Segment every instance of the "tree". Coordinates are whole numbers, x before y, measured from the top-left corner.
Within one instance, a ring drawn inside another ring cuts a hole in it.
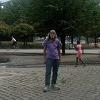
[[[15,35],[16,35],[22,38],[24,42],[24,46],[27,46],[27,42],[30,36],[33,36],[33,32],[34,32],[33,26],[30,25],[26,23],[20,23],[16,25],[15,25],[13,29],[14,36]]]
[[[11,23],[11,24],[20,19],[26,20],[28,24],[34,26],[34,31],[39,34],[35,34],[39,36],[43,35],[43,36],[52,29],[55,29],[58,34],[61,38],[62,42],[62,50],[64,55],[65,53],[65,39],[66,35],[71,36],[72,40],[72,44],[73,43],[73,39],[75,36],[79,37],[83,35],[84,36],[92,36],[96,34],[97,37],[99,32],[100,26],[99,28],[100,18],[100,11],[99,0],[11,0],[4,5],[5,7],[5,9],[4,9],[6,13],[5,14],[4,20],[7,22]],[[96,13],[96,15],[93,14],[94,10]],[[95,26],[95,30],[94,32],[94,28]]]
[[[1,21],[0,22],[0,40],[5,36],[9,35],[10,31],[10,29],[9,24],[8,26],[5,22]]]
[[[73,39],[74,36],[78,36],[78,37],[82,35],[86,36],[87,31],[89,31],[90,27],[91,27],[94,25],[90,23],[93,23],[92,20],[93,17],[92,12],[95,8],[97,4],[97,2],[93,0],[87,0],[89,1],[85,0],[47,0],[49,1],[43,0],[37,0],[33,2],[35,2],[35,12],[32,12],[35,14],[33,14],[34,16],[37,15],[37,20],[39,27],[38,29],[41,29],[42,32],[47,32],[51,29],[55,29],[60,37],[61,37],[62,43],[62,50],[64,55],[65,53],[65,37],[66,35],[70,35]],[[73,44],[73,41],[72,42]]]

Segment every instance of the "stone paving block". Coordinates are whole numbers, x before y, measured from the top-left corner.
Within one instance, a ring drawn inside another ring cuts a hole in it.
[[[50,90],[49,92],[45,93],[43,91],[44,82],[45,68],[8,68],[5,70],[0,69],[0,72],[4,74],[1,74],[0,75],[0,100],[100,100],[100,66],[87,66],[84,68],[81,66],[80,66],[76,68],[73,66],[67,66],[67,65],[64,67],[60,67],[59,69],[58,80],[57,82],[61,89],[60,91],[56,91]],[[15,73],[9,76],[12,72]],[[3,76],[4,75],[4,78]]]

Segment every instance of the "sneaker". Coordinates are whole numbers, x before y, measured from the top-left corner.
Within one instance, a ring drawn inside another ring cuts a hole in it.
[[[55,85],[51,85],[51,89],[56,90],[60,90],[60,88],[59,87]]]
[[[49,87],[47,86],[45,86],[43,90],[43,92],[48,92],[49,91]]]

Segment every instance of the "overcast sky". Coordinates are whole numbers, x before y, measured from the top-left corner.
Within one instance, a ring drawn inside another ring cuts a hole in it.
[[[5,2],[10,0],[0,0],[0,2]]]

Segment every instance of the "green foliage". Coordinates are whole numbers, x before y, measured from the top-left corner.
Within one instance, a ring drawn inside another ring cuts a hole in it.
[[[99,5],[100,1],[98,0],[10,0],[10,1],[4,4],[3,15],[3,20],[10,24],[12,24],[16,22],[17,20],[22,19],[26,21],[29,24],[33,26],[34,26],[34,31],[39,34],[35,34],[38,35],[43,35],[43,36],[51,29],[55,29],[59,35],[64,33],[67,35],[79,36],[81,35],[88,36],[92,36],[93,34],[97,34],[97,36],[99,36],[100,24],[100,7]],[[25,31],[19,30],[23,33]],[[25,35],[27,33],[26,31]]]
[[[13,32],[18,35],[22,36],[26,36],[34,34],[33,33],[33,26],[30,25],[26,23],[20,23],[16,25],[15,25],[13,29]]]
[[[1,21],[0,24],[0,35],[7,35],[10,31],[9,25],[8,25],[4,22]]]

